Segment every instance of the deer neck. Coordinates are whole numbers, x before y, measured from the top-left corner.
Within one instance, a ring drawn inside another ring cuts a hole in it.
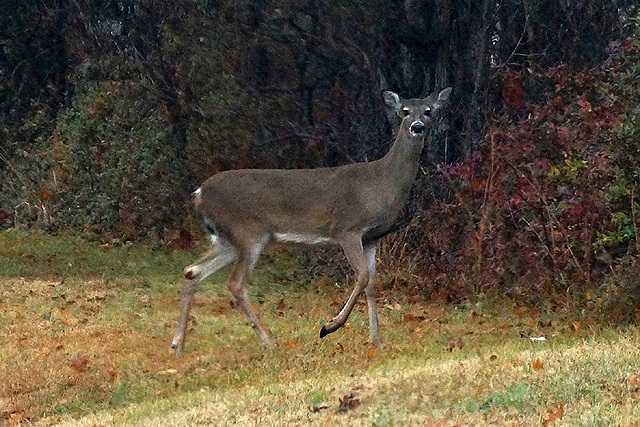
[[[388,177],[392,180],[395,187],[399,189],[401,193],[407,193],[411,187],[416,175],[424,145],[424,136],[414,136],[407,130],[401,127],[395,140],[388,153],[381,159],[385,169],[384,176]]]

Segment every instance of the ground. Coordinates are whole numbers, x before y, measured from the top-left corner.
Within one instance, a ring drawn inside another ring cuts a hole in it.
[[[257,311],[278,342],[276,350],[264,350],[241,314],[232,308],[224,286],[225,270],[208,281],[197,295],[184,358],[176,359],[170,348],[176,317],[181,268],[198,257],[198,251],[166,252],[130,247],[111,248],[69,237],[55,237],[11,231],[0,234],[0,345],[0,425],[168,425],[462,426],[503,425],[516,426],[559,425],[567,426],[640,425],[640,330],[632,325],[604,325],[585,315],[541,308],[523,307],[510,300],[480,298],[455,305],[436,305],[426,300],[402,298],[402,293],[390,289],[380,293],[380,325],[384,344],[380,347],[369,346],[366,305],[358,304],[346,327],[319,340],[319,328],[338,311],[351,290],[348,282],[306,278],[299,264],[283,254],[272,255],[259,265],[250,294]]]

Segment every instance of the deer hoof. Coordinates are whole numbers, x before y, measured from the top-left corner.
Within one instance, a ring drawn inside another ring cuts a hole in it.
[[[329,334],[329,332],[327,330],[326,325],[322,327],[320,331],[320,338],[324,338],[325,336]]]
[[[187,267],[184,271],[183,273],[185,278],[191,280],[196,278],[199,274],[198,269],[195,267]]]

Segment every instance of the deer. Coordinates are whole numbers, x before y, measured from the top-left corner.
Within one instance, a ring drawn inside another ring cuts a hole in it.
[[[180,312],[172,345],[177,357],[183,356],[188,318],[196,290],[205,279],[229,264],[235,263],[226,283],[236,307],[243,313],[264,347],[274,347],[274,342],[247,300],[250,277],[261,253],[270,243],[288,243],[308,245],[336,245],[341,248],[355,274],[355,286],[340,312],[320,329],[321,338],[344,326],[362,293],[366,296],[371,344],[380,345],[380,340],[374,280],[376,255],[380,239],[392,231],[415,180],[422,152],[434,112],[447,104],[452,89],[448,87],[423,98],[402,99],[393,91],[383,91],[385,104],[400,118],[401,123],[394,141],[386,154],[377,160],[334,167],[310,169],[250,169],[228,170],[209,177],[193,194],[193,204],[210,235],[211,250],[199,261],[185,268],[183,274],[185,279],[180,299]]]

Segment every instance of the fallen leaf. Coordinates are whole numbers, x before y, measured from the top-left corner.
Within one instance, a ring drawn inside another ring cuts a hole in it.
[[[341,307],[345,304],[343,302],[338,300],[333,300],[329,305],[334,308]]]
[[[293,348],[299,344],[301,340],[300,337],[295,337],[297,338],[292,338],[285,341],[284,344],[285,346]]]
[[[591,112],[592,110],[592,106],[590,102],[584,97],[581,97],[577,102],[580,107],[582,107],[582,110],[586,112]]]
[[[108,383],[109,382],[114,382],[118,375],[116,371],[110,370],[106,371]]]
[[[330,407],[328,406],[322,405],[324,406],[308,406],[308,410],[312,413],[316,413],[319,412],[324,409],[328,409]]]
[[[46,199],[50,197],[51,195],[52,194],[48,191],[43,189],[40,193],[41,198]]]
[[[574,331],[578,331],[576,330],[580,329],[580,322],[578,321],[573,321],[572,324]]]
[[[496,360],[497,359],[497,355],[493,354],[494,355],[491,355],[489,359],[492,361]]]
[[[632,375],[628,377],[627,382],[630,386],[637,385],[640,381],[640,375],[636,374],[632,374]]]
[[[68,360],[69,364],[70,367],[78,372],[82,372],[86,371],[89,367],[89,359],[88,359],[84,357],[80,357],[76,358],[72,358]]]
[[[549,413],[548,417],[543,420],[543,426],[546,426],[562,418],[565,414],[565,412],[562,406],[561,406],[554,412]]]
[[[351,409],[353,409],[360,405],[360,400],[355,398],[353,394],[349,394],[351,395],[346,395],[342,398],[339,399],[339,406],[337,410],[337,412],[345,412]]]
[[[96,291],[91,291],[86,294],[86,299],[90,301],[94,300],[96,301],[100,301],[106,299],[107,295],[107,292],[103,290],[94,290]]]
[[[403,318],[404,323],[417,322],[419,322],[425,320],[425,316],[418,316],[411,314],[405,314]]]
[[[367,354],[368,358],[373,358],[375,357],[375,353],[373,349],[369,349]]]
[[[280,298],[274,305],[274,309],[273,307],[275,313],[280,316],[284,316],[285,312],[286,306],[284,302],[284,298]]]
[[[531,364],[532,368],[537,371],[538,370],[539,370],[543,367],[543,363],[539,358]]]
[[[23,420],[24,418],[19,414],[15,412],[10,413],[10,417],[11,421],[17,424]]]
[[[339,342],[338,342],[335,347],[333,351],[330,356],[331,357],[335,356],[336,354],[341,353],[344,351],[344,346]]]

